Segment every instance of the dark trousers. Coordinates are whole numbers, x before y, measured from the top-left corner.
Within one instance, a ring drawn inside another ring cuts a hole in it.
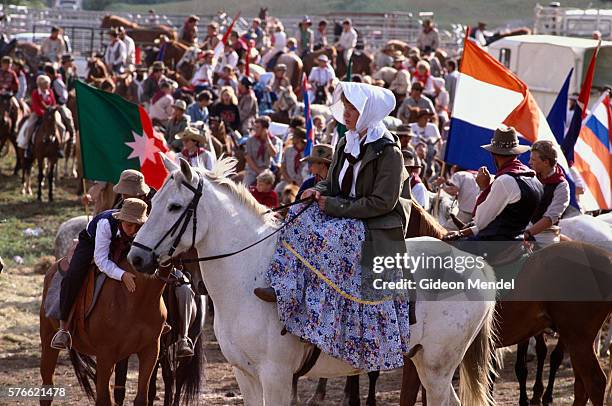
[[[62,281],[60,296],[60,306],[61,320],[67,320],[73,305],[87,275],[89,267],[94,255],[94,239],[88,234],[86,230],[82,230],[79,235],[77,244],[66,275]]]

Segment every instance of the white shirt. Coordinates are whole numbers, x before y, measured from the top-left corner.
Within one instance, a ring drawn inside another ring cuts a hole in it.
[[[505,209],[507,205],[518,202],[521,197],[521,192],[516,180],[509,175],[501,175],[494,180],[487,198],[477,207],[474,219],[475,226],[470,227],[473,234],[477,235],[479,231],[485,228]]]
[[[215,67],[215,72],[221,72],[224,66],[229,65],[234,69],[236,66],[238,62],[238,54],[233,50],[229,53],[224,53],[221,57],[221,61]]]
[[[178,164],[180,157],[188,161],[192,167],[204,169],[208,170],[212,170],[212,169],[216,163],[216,159],[214,155],[209,151],[205,149],[204,152],[194,157],[189,158],[180,153],[176,154],[176,160]]]
[[[114,43],[110,43],[107,47],[105,54],[105,62],[107,66],[111,68],[115,65],[120,64],[125,64],[127,56],[127,50],[126,46],[124,42],[118,39]]]
[[[342,31],[338,42],[342,48],[346,50],[355,48],[357,43],[357,37],[358,39],[357,33],[354,28],[351,27],[348,31]]]
[[[474,38],[476,43],[482,47],[485,47],[486,45],[486,38],[483,31],[479,29],[476,29],[474,32]]]
[[[477,198],[480,193],[480,189],[476,181],[475,175],[473,173],[466,171],[458,171],[451,176],[450,183],[458,188],[458,193],[457,198],[459,210],[472,214]]]
[[[149,115],[151,119],[157,119],[162,121],[167,120],[172,116],[173,111],[172,107],[174,100],[171,95],[164,95],[158,99],[155,103],[151,104],[149,108]]]
[[[273,52],[283,51],[286,45],[287,40],[287,36],[285,32],[281,31],[282,32],[276,32],[273,34],[274,40]]]
[[[126,34],[122,40],[125,43],[127,56],[126,58],[127,64],[135,64],[135,44],[133,39]]]
[[[427,143],[433,143],[440,138],[440,134],[438,128],[435,124],[431,123],[427,123],[425,127],[420,127],[416,122],[410,124],[412,132],[416,135],[412,138],[411,142],[414,146],[421,140]]]
[[[325,68],[318,67],[314,67],[311,71],[308,79],[310,83],[319,85],[320,86],[327,85],[331,81],[336,78],[335,72],[333,68],[328,64]]]
[[[114,237],[111,233],[110,222],[106,219],[100,219],[97,225],[95,239],[94,261],[99,270],[107,275],[111,278],[120,281],[125,271],[115,264],[110,258],[110,246],[112,238],[120,235],[119,229],[117,229],[117,233]]]
[[[429,210],[429,193],[427,189],[423,183],[419,181],[411,190],[412,196],[414,200],[418,202],[425,210]],[[412,180],[412,175],[411,178]]]
[[[195,86],[208,84],[212,86],[213,82],[213,69],[211,65],[206,64],[202,64],[197,70],[194,75],[190,83]]]

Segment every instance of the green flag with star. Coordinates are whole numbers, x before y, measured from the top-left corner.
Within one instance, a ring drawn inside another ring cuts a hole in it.
[[[76,81],[76,95],[81,153],[84,178],[94,180],[116,183],[124,169],[136,169],[143,173],[146,184],[159,190],[168,173],[158,152],[168,152],[164,139],[154,133],[151,121],[143,107],[130,102],[118,95],[105,92],[90,86],[81,81]]]

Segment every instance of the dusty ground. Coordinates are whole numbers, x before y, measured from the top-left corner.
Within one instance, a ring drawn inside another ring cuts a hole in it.
[[[40,351],[38,333],[38,313],[42,290],[43,276],[32,268],[39,256],[51,254],[54,232],[63,220],[81,213],[74,195],[75,186],[73,181],[61,181],[56,203],[50,204],[39,204],[18,194],[18,185],[14,178],[7,176],[10,161],[0,161],[0,235],[0,254],[7,263],[7,268],[0,276],[0,386],[23,385],[37,385],[41,382],[38,369]],[[206,372],[206,382],[201,404],[208,405],[238,405],[243,404],[233,373],[220,351],[209,326],[205,334]],[[66,386],[68,390],[68,397],[56,403],[74,405],[91,404],[80,390],[66,356],[62,356],[56,373],[56,384]],[[506,366],[495,390],[495,396],[500,405],[516,405],[518,401],[518,390],[513,371],[513,353],[506,354]],[[398,405],[401,382],[401,370],[383,373],[379,380],[377,397],[379,405]],[[573,376],[570,368],[562,366],[557,379],[555,394],[556,398],[555,405],[569,405],[572,401]],[[342,396],[343,379],[333,379],[328,386],[327,405],[339,405]],[[132,362],[128,379],[128,402],[134,398],[137,378],[135,362]],[[299,386],[301,399],[307,399],[316,386],[316,380],[302,379]],[[24,238],[22,232],[26,227],[43,227],[43,236],[36,238]],[[11,401],[0,398],[0,405],[34,405],[33,401]],[[25,264],[17,266],[11,259],[15,254],[25,257]],[[365,399],[367,389],[366,378],[362,377],[361,398]],[[534,366],[531,362],[530,367],[533,378]],[[529,387],[534,383],[530,380]]]

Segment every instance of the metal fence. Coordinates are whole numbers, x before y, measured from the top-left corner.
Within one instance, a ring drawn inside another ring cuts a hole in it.
[[[0,28],[9,34],[28,32],[42,32],[54,25],[62,27],[71,40],[74,53],[84,54],[102,50],[106,39],[100,26],[103,17],[110,13],[105,11],[81,11],[50,9],[28,9],[24,7],[9,6],[4,12],[8,17]],[[350,17],[359,33],[359,41],[363,48],[371,51],[380,48],[390,39],[398,39],[414,45],[421,30],[422,18],[432,17],[433,13],[428,12],[415,14],[404,12],[394,12],[392,13],[332,13],[310,16],[315,25],[322,19],[328,20],[328,42],[334,42],[333,29],[335,23],[341,23],[343,19]],[[156,23],[168,25],[178,30],[187,18],[186,14],[168,14],[152,16],[148,14],[118,12],[113,13],[141,25],[146,26]],[[461,42],[461,33],[454,27],[449,30],[440,30],[442,46],[453,52]],[[210,21],[218,21],[222,24],[231,21],[231,16],[222,15],[201,15],[198,27],[200,36],[206,35],[206,28]],[[296,35],[301,16],[279,17],[289,36]],[[237,27],[243,30],[248,28],[253,17],[245,16],[239,19]]]

